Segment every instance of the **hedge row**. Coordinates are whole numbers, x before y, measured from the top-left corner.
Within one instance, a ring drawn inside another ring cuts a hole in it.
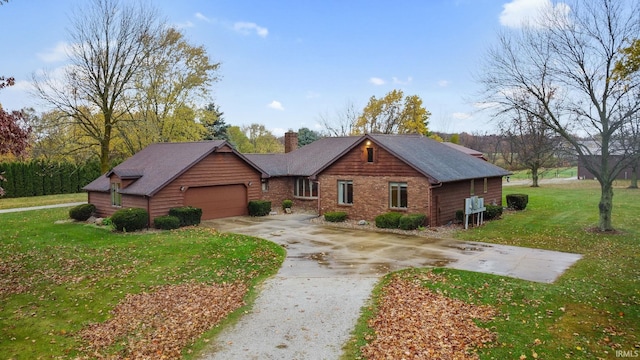
[[[6,162],[0,163],[0,171],[7,180],[0,185],[5,190],[7,198],[13,198],[81,192],[82,188],[101,175],[99,163],[96,161],[86,163],[81,165],[77,165],[70,163],[63,163],[40,160],[35,160],[26,162]]]
[[[422,226],[426,223],[427,217],[425,214],[404,214],[396,212],[388,212],[380,215],[375,218],[375,223],[376,227],[381,228],[399,228],[405,230],[413,230],[417,229]]]

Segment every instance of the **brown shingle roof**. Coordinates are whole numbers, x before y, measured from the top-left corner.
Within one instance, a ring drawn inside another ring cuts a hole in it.
[[[231,146],[223,140],[214,140],[210,141],[176,143],[163,143],[151,144],[108,172],[84,187],[84,190],[106,192],[110,190],[109,176],[114,174],[123,179],[137,179],[134,183],[119,191],[124,194],[144,195],[151,196],[205,157],[223,146]],[[250,161],[246,161],[254,168],[264,174],[263,170]],[[244,156],[234,151],[237,155],[244,159]]]
[[[457,181],[477,178],[507,176],[510,172],[476,157],[472,156],[431,139],[417,135],[383,135],[377,134],[367,136],[387,150],[437,183]]]
[[[308,145],[286,154],[246,155],[263,169],[271,176],[316,176],[338,159],[356,146],[368,139],[376,143],[430,179],[433,183],[447,182],[486,177],[504,176],[511,173],[503,169],[471,155],[420,135],[394,135],[371,134],[358,136],[322,138]]]

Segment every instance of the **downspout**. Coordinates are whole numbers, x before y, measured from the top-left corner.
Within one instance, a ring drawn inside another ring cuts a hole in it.
[[[147,195],[144,196],[147,198],[147,203],[148,221],[148,227],[146,228],[150,228],[151,226],[151,220],[150,197]]]
[[[317,204],[317,212],[318,216],[320,216],[321,202],[321,192],[320,183],[318,180],[317,182],[318,195]]]
[[[436,186],[430,184],[430,206],[429,206],[432,210],[433,212],[430,217],[432,220],[435,216],[436,221],[435,222],[435,226],[437,226],[437,219],[439,219],[438,214],[439,209],[433,206],[434,202],[434,196],[433,189],[442,188],[443,184],[444,183],[440,182],[436,184]]]

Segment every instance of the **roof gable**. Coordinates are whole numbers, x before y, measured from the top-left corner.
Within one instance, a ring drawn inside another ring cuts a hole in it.
[[[263,170],[240,154],[235,151],[226,141],[221,140],[181,143],[161,143],[151,144],[88,185],[84,189],[88,191],[110,191],[109,177],[114,174],[122,179],[131,179],[136,180],[125,188],[121,189],[120,193],[139,195],[152,196],[169,183],[207,156],[216,151],[233,152],[255,169],[263,174]]]

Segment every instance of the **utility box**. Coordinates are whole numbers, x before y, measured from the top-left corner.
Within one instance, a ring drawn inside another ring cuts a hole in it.
[[[483,214],[486,209],[484,205],[484,199],[477,196],[473,196],[465,199],[464,216],[465,214],[465,229],[469,228],[468,227],[469,221],[469,217],[472,217],[472,225],[473,223],[473,219],[475,214],[480,214],[475,217],[477,225],[481,225],[483,222]]]

